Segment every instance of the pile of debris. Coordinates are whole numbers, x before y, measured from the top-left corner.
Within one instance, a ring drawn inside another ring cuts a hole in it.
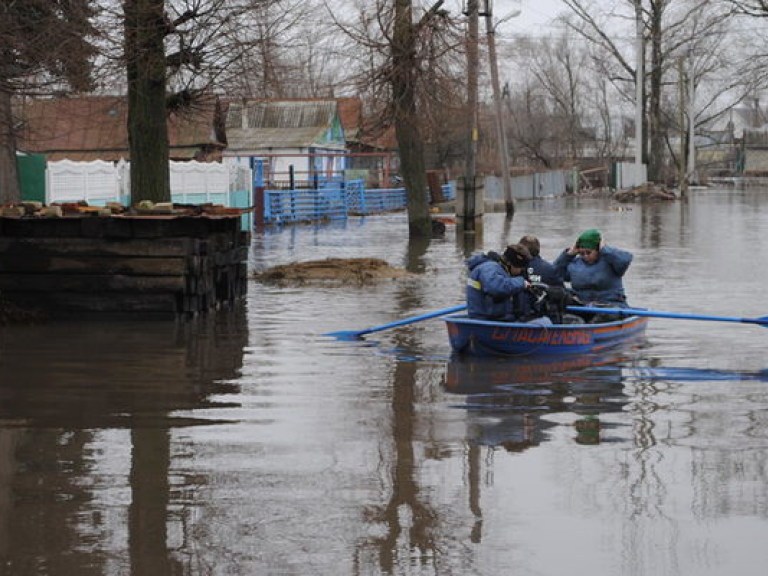
[[[0,217],[13,218],[66,218],[71,217],[154,216],[237,216],[252,210],[252,208],[230,208],[222,205],[209,203],[199,204],[184,204],[168,202],[162,203],[154,203],[145,199],[132,207],[128,207],[118,202],[108,202],[102,206],[91,206],[85,201],[62,203],[55,203],[48,205],[34,201],[26,201],[0,206]]]
[[[316,283],[323,284],[350,284],[365,285],[387,280],[394,280],[412,275],[405,270],[392,267],[385,261],[377,258],[354,258],[348,259],[330,258],[323,260],[293,263],[277,266],[254,274],[255,279],[262,282],[282,286],[292,286]]]
[[[666,201],[679,199],[678,197],[663,186],[650,183],[635,187],[628,190],[619,191],[614,194],[613,199],[621,203],[640,201]]]

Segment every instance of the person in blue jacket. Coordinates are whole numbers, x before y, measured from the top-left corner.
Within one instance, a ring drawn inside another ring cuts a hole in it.
[[[527,248],[519,244],[508,245],[503,255],[492,252],[474,255],[468,259],[467,298],[468,315],[473,318],[508,321],[531,321],[539,323],[551,323],[548,318],[538,317],[533,309],[533,295],[526,291],[532,286],[525,276],[526,268],[531,258]]]
[[[562,287],[564,283],[561,275],[553,264],[544,259],[540,255],[540,241],[535,235],[524,235],[518,242],[529,250],[532,259],[528,262],[527,277],[530,282],[540,282],[552,286],[557,286]]]
[[[601,233],[597,230],[591,229],[582,233],[572,247],[566,249],[556,258],[554,265],[566,282],[570,282],[572,291],[585,304],[606,304],[617,307],[628,307],[623,281],[623,277],[632,262],[633,256],[630,252],[606,245]]]

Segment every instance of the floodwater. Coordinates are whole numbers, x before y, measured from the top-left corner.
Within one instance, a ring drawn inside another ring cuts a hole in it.
[[[543,256],[552,258],[585,228],[600,227],[608,242],[635,252],[626,282],[631,304],[663,311],[743,317],[768,315],[768,190],[694,190],[689,201],[618,208],[605,200],[573,198],[520,203],[513,223],[496,214],[486,216],[481,234],[458,238],[453,229],[427,246],[407,246],[405,214],[390,214],[325,226],[298,226],[253,237],[252,268],[330,257],[378,256],[417,275],[376,286],[271,287],[252,282],[243,306],[188,323],[71,323],[4,327],[0,333],[0,575],[477,575],[684,575],[763,574],[768,556],[768,328],[729,322],[651,319],[644,341],[609,354],[554,361],[475,361],[450,357],[444,322],[433,319],[371,334],[353,343],[323,336],[326,332],[364,329],[463,302],[463,258],[474,249],[497,249],[529,232],[541,236]]]

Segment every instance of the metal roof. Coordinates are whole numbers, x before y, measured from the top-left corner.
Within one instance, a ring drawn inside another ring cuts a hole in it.
[[[226,116],[227,152],[236,151],[317,147],[343,149],[344,141],[327,141],[326,134],[334,127],[334,123],[339,123],[337,104],[336,100],[298,100],[292,101],[250,100],[230,101]]]

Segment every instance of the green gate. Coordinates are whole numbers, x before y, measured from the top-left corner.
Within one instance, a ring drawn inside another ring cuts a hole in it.
[[[17,166],[21,189],[21,199],[24,201],[34,201],[45,203],[46,199],[46,184],[45,180],[46,166],[46,161],[45,156],[34,154],[19,154],[17,157]]]

